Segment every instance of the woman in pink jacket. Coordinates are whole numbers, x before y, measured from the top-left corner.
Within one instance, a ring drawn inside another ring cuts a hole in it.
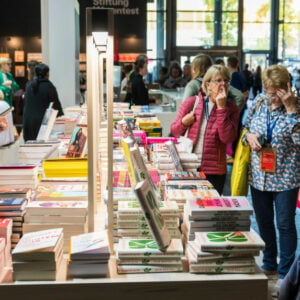
[[[197,154],[201,163],[199,170],[203,171],[206,175],[208,180],[212,183],[218,192],[222,194],[223,187],[225,182],[227,169],[226,166],[226,144],[233,142],[237,136],[239,117],[239,111],[238,107],[227,99],[228,88],[230,81],[230,74],[228,69],[221,65],[212,65],[205,74],[202,87],[205,93],[201,90],[198,96],[189,97],[181,104],[178,114],[171,126],[171,134],[176,137],[182,136],[189,127],[188,137],[193,141],[193,153]],[[199,97],[199,103],[192,113],[192,111],[197,97]]]

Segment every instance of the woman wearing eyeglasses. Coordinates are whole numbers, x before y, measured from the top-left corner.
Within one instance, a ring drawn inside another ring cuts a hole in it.
[[[20,88],[19,86],[14,79],[12,74],[10,73],[11,71],[11,62],[10,58],[0,57],[0,88],[2,91],[4,95],[4,101],[5,101],[11,106],[13,106],[13,102],[12,100],[13,96],[13,92],[19,90]]]
[[[293,262],[297,245],[297,233],[295,225],[295,217],[297,196],[300,183],[300,126],[299,101],[291,91],[289,74],[285,66],[275,65],[268,68],[263,72],[262,77],[265,93],[260,94],[255,98],[252,110],[250,109],[246,124],[249,131],[244,137],[244,141],[249,144],[252,150],[249,177],[254,208],[260,234],[266,244],[262,267],[266,274],[277,273],[279,279],[284,278]],[[276,216],[276,225],[279,232],[279,249],[277,249],[276,234],[274,220],[274,208]],[[278,251],[280,260],[278,265],[277,261]]]
[[[239,118],[239,109],[235,104],[227,100],[227,96],[230,79],[230,74],[227,68],[221,65],[212,65],[207,71],[203,79],[202,85],[204,92],[201,90],[198,96],[192,96],[183,101],[179,108],[177,116],[171,126],[171,134],[176,137],[183,136],[189,127],[188,137],[193,141],[193,153],[197,153],[200,163],[199,169],[205,173],[209,181],[213,184],[217,191],[221,194],[224,186],[227,171],[226,164],[226,144],[233,142],[237,135]],[[193,112],[194,105],[196,101],[196,97],[199,97],[199,102]]]

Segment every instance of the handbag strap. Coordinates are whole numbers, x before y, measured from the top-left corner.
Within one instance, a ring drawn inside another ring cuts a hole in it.
[[[199,103],[200,99],[198,95],[197,94],[193,108],[193,109],[190,111],[194,113],[195,110]],[[187,137],[188,136],[189,128],[191,127],[188,127],[184,135],[184,137]]]

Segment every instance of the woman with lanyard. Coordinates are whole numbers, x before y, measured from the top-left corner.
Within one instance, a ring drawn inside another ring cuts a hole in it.
[[[193,141],[193,153],[196,153],[201,163],[198,169],[204,172],[208,179],[214,186],[221,195],[225,181],[227,169],[226,166],[226,144],[231,143],[236,137],[238,128],[239,114],[239,109],[235,104],[227,100],[228,87],[230,82],[230,75],[228,69],[221,65],[212,65],[207,71],[203,79],[203,88],[198,95],[187,98],[180,106],[177,116],[171,126],[171,134],[176,137],[182,136],[189,127],[188,137]],[[194,108],[195,102],[197,107]]]
[[[266,92],[257,96],[247,118],[246,125],[250,132],[244,135],[244,142],[249,144],[252,151],[249,178],[254,209],[260,234],[266,244],[263,256],[263,263],[262,268],[266,274],[278,274],[278,285],[285,276],[293,262],[297,245],[297,233],[295,223],[296,202],[300,183],[300,127],[299,102],[291,91],[289,73],[285,67],[278,65],[274,65],[265,70],[262,77],[264,86]],[[275,206],[277,228],[279,232],[279,265],[277,261],[278,253],[274,220],[274,210]]]

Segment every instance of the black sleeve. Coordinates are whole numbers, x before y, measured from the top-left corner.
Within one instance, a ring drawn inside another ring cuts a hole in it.
[[[64,114],[60,101],[58,97],[58,94],[56,89],[54,85],[51,84],[51,87],[49,89],[49,98],[50,102],[53,102],[53,108],[57,110],[58,110],[58,117],[64,115]]]

